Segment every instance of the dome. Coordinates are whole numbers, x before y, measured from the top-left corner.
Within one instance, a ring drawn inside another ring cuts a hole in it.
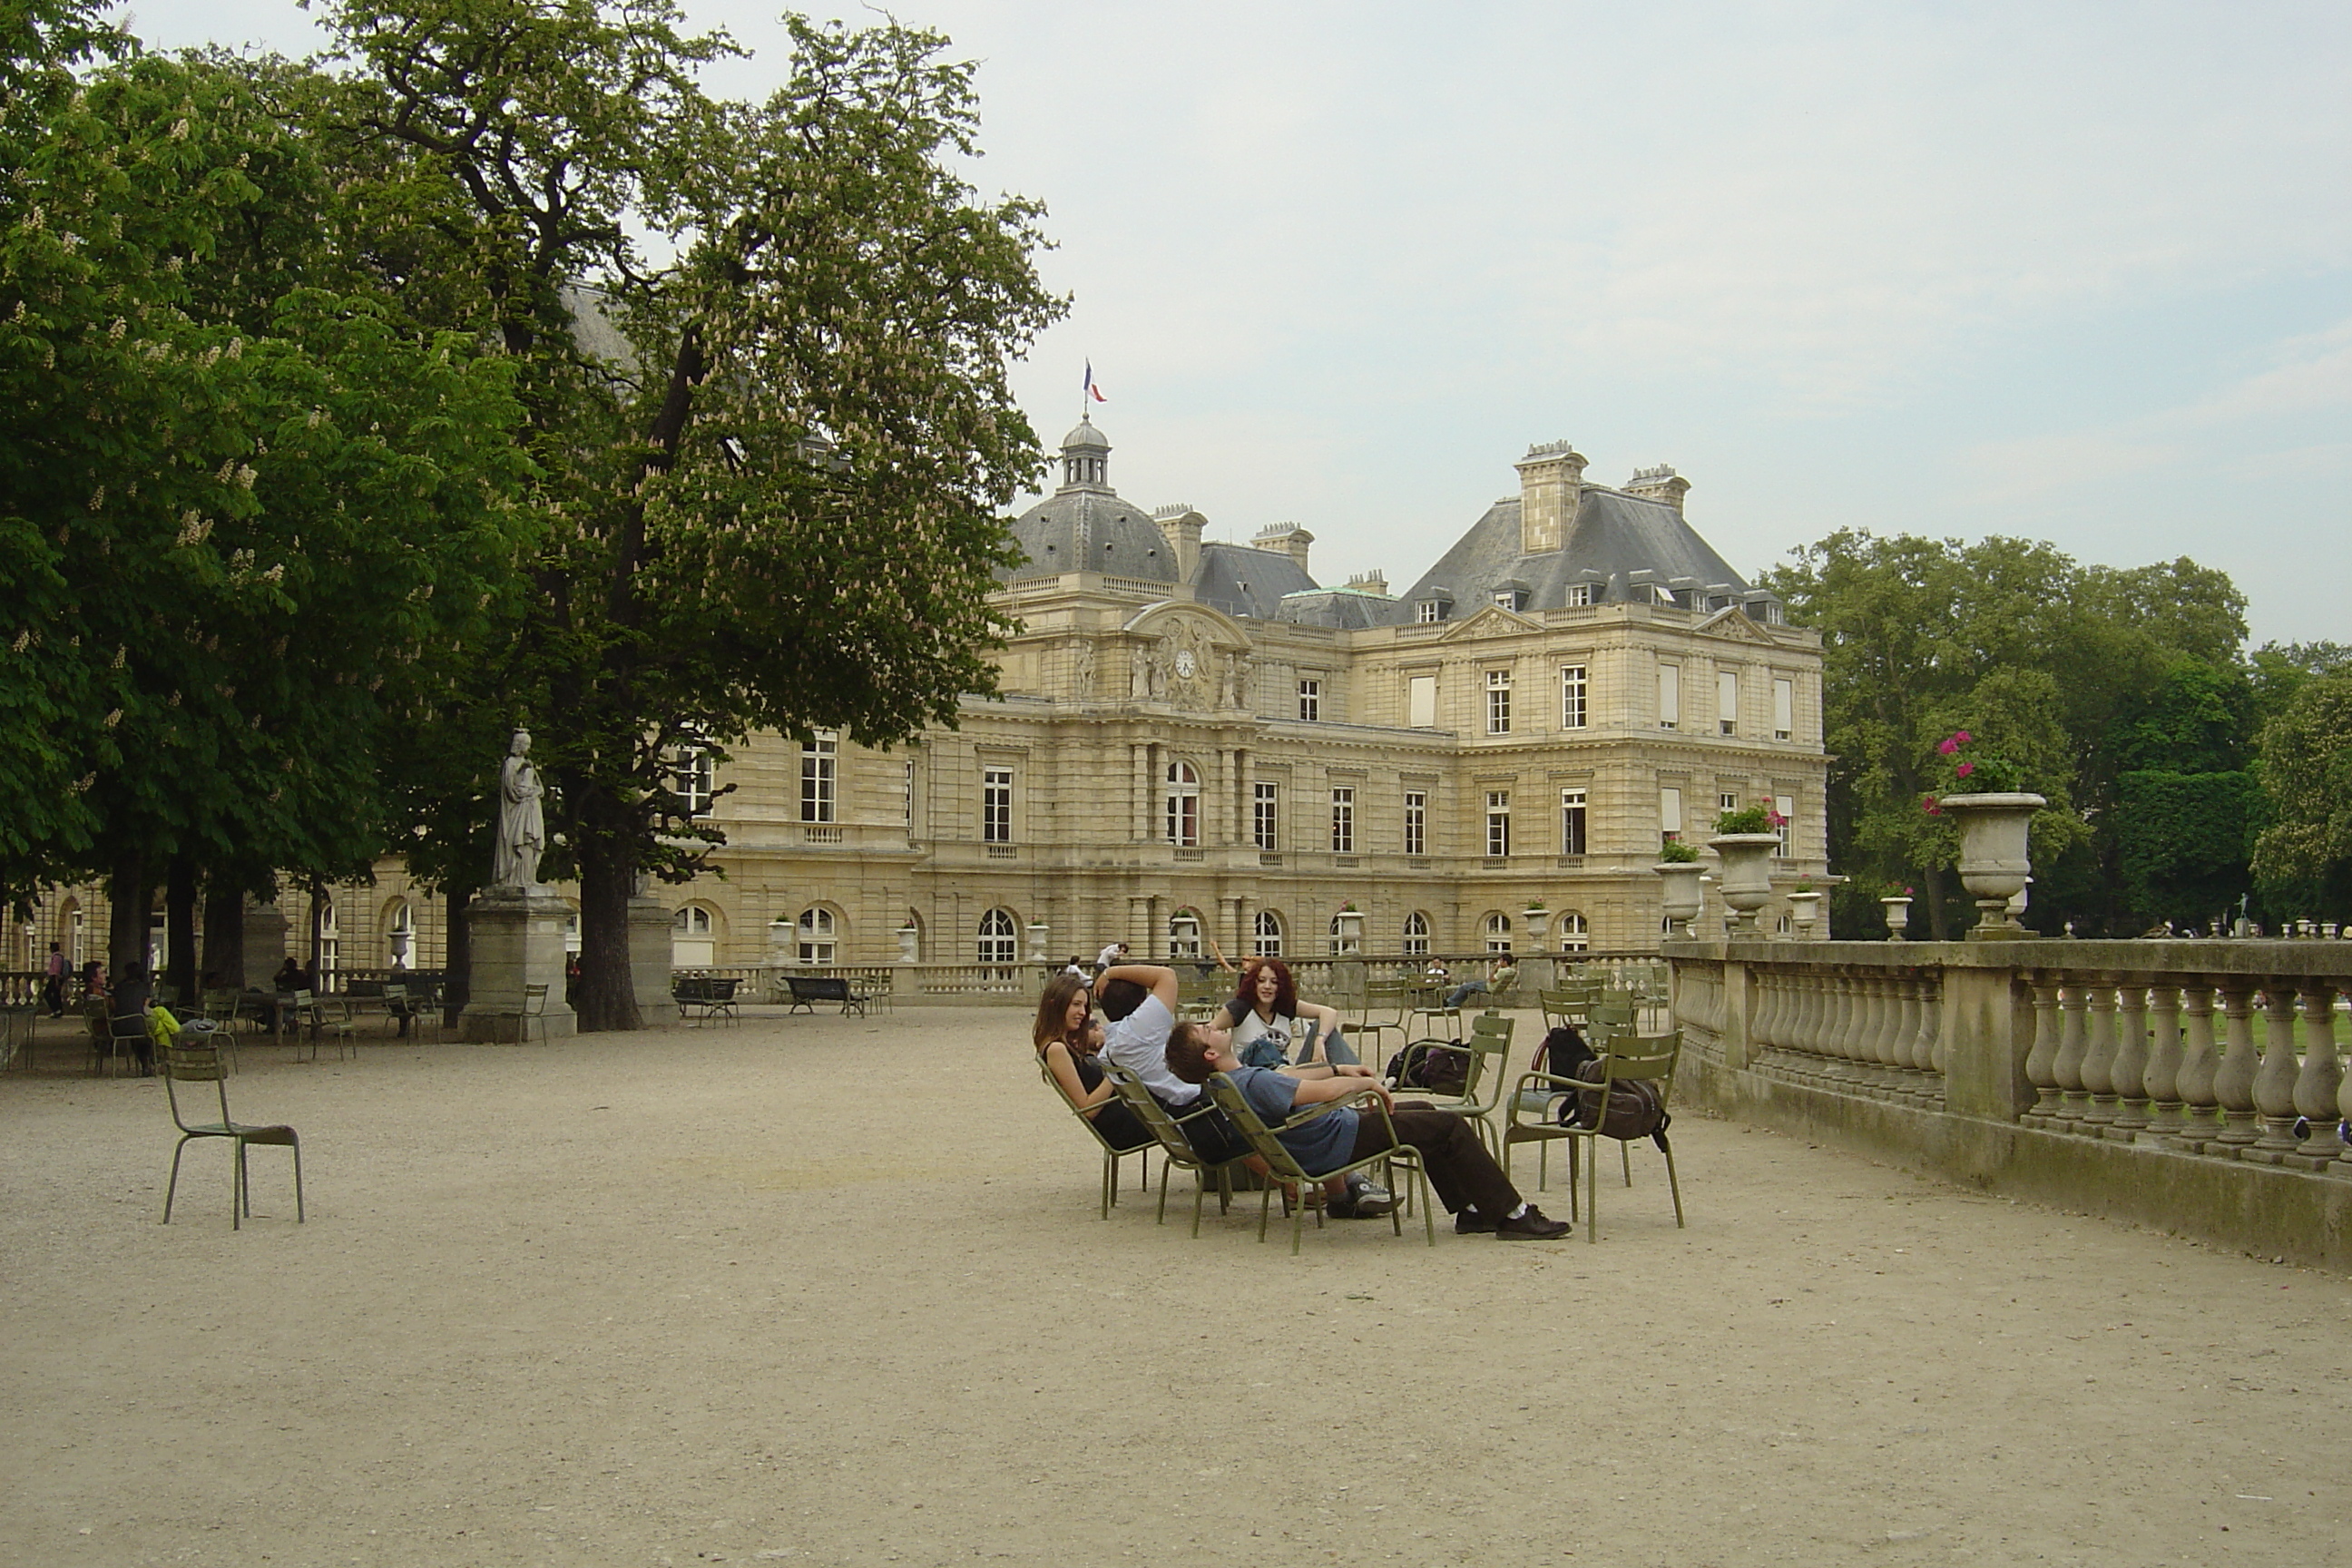
[[[1146,514],[1105,489],[1067,488],[1032,507],[1013,523],[1013,539],[1027,560],[1003,574],[1007,581],[1080,571],[1173,584],[1179,576],[1175,552],[1157,524]]]
[[[1109,443],[1098,429],[1091,425],[1090,416],[1082,416],[1081,424],[1071,430],[1063,439],[1061,446],[1064,452],[1077,447],[1106,451],[1109,450]]]

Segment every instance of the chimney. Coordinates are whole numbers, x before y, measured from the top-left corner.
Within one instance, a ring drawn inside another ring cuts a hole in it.
[[[1689,481],[1679,477],[1671,464],[1637,470],[1622,488],[1627,494],[1670,506],[1679,515],[1684,511],[1684,498],[1690,486]]]
[[[1176,503],[1155,508],[1153,519],[1167,542],[1176,564],[1178,582],[1190,582],[1198,562],[1205,518],[1187,504]]]
[[[1269,525],[1260,530],[1252,542],[1255,549],[1287,554],[1304,574],[1308,570],[1308,548],[1313,542],[1314,535],[1295,523],[1283,522]]]
[[[1516,464],[1521,479],[1522,526],[1521,552],[1528,555],[1558,552],[1575,516],[1580,497],[1581,477],[1587,460],[1564,440],[1531,446],[1527,456]]]
[[[1381,597],[1391,596],[1383,570],[1376,570],[1370,572],[1351,574],[1346,586],[1350,590]]]

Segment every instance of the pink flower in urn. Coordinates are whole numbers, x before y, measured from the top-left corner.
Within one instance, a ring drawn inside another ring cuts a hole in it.
[[[1949,756],[1956,752],[1960,742],[1958,737],[1948,737],[1938,742],[1937,749],[1939,754]]]
[[[1921,796],[1921,804],[1924,811],[1928,815],[1941,815],[1941,807],[1933,793]]]
[[[1956,733],[1954,739],[1957,742],[1964,744],[1972,742],[1971,734],[1964,730]]]
[[[1960,762],[1955,769],[1956,776],[1959,778],[1968,778],[1975,770],[1975,764],[1970,762]]]

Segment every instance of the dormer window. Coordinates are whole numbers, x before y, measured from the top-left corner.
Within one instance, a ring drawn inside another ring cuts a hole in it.
[[[1524,611],[1527,596],[1525,591],[1514,588],[1496,590],[1491,598],[1496,606],[1514,612]]]
[[[1420,601],[1417,605],[1416,617],[1420,624],[1434,624],[1444,621],[1446,617],[1447,603],[1434,598]]]
[[[1591,584],[1580,583],[1568,585],[1565,603],[1568,607],[1589,607],[1592,603],[1592,589]]]

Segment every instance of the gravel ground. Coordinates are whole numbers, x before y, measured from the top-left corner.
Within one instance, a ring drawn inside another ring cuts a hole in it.
[[[877,1021],[800,1017],[511,1047],[368,1042],[356,1061],[296,1064],[282,1046],[251,1048],[231,1091],[239,1116],[301,1129],[310,1208],[297,1226],[284,1151],[253,1151],[255,1219],[232,1232],[222,1146],[192,1145],[173,1224],[157,1224],[172,1139],[161,1082],[37,1073],[0,1078],[0,1563],[676,1565],[706,1563],[2352,1563],[2344,1432],[2352,1302],[2346,1280],[1961,1191],[1764,1131],[1687,1115],[1675,1127],[1690,1228],[1677,1232],[1655,1154],[1638,1152],[1634,1189],[1604,1184],[1600,1243],[1510,1244],[1358,1222],[1260,1247],[1253,1205],[1189,1234],[1131,1190],[1108,1224],[1095,1217],[1097,1159],[1031,1068],[1019,1012],[910,1010]]]

